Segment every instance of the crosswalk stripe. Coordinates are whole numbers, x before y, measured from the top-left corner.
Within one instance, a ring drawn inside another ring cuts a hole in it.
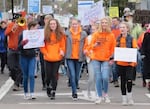
[[[150,98],[150,94],[145,94],[146,96]]]
[[[10,78],[4,83],[6,84],[2,85],[2,87],[0,89],[0,100],[5,96],[14,83],[14,81]]]
[[[84,91],[78,92],[78,99],[83,100],[85,101],[77,102],[21,102],[18,104],[29,104],[27,105],[34,104],[55,104],[53,105],[58,104],[59,104],[62,105],[60,104],[64,105],[77,104],[81,105],[88,104],[94,104],[94,102],[96,98],[95,92],[94,91],[90,92],[92,93],[92,98],[89,99],[87,96],[87,91],[83,90]],[[37,92],[34,94],[38,97],[47,97],[46,92]],[[56,93],[56,96],[69,96],[67,97],[71,98],[72,93]],[[144,106],[148,106],[146,105],[150,106],[150,103],[134,103],[134,105]],[[19,96],[23,96],[23,93],[20,93],[16,94],[11,94],[14,95]],[[121,103],[112,103],[114,102],[110,103],[112,105],[121,105]],[[144,94],[149,98],[150,98],[150,94]]]
[[[87,105],[96,104],[93,102],[83,102],[79,101],[81,102],[21,102],[18,104],[29,105],[36,105],[34,104],[39,105],[43,104],[54,105],[72,105],[76,104],[81,105]],[[134,105],[139,106],[150,106],[150,103],[134,103]],[[120,103],[109,103],[109,105],[123,105]],[[100,103],[103,104],[107,104],[105,103]]]

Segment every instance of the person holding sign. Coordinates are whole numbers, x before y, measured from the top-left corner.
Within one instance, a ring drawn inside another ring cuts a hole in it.
[[[57,78],[58,72],[57,74],[61,61],[63,58],[65,54],[66,39],[65,34],[58,21],[58,20],[51,18],[47,23],[44,29],[45,42],[45,46],[40,48],[40,50],[44,57],[45,70],[46,76],[46,82],[47,94],[50,99],[53,100],[55,99],[55,95],[57,87]]]
[[[121,81],[121,85],[122,101],[122,105],[133,105],[134,103],[132,96],[132,86],[133,70],[135,69],[133,69],[136,64],[135,62],[130,62],[130,60],[127,61],[129,62],[119,61],[115,62],[117,63],[117,69],[120,76]],[[121,22],[120,26],[120,30],[121,34],[120,35],[117,39],[117,47],[126,48],[137,48],[137,43],[135,39],[129,34],[128,34],[130,30],[129,27],[128,23],[124,22]]]
[[[105,17],[100,20],[100,24],[98,26],[98,31],[93,34],[92,40],[90,44],[90,48],[88,49],[92,50],[91,59],[92,61],[90,62],[94,65],[93,66],[95,77],[96,89],[98,96],[95,102],[96,104],[100,104],[101,103],[103,99],[102,100],[103,96],[106,103],[110,103],[111,102],[109,97],[108,94],[108,86],[109,80],[110,68],[110,64],[112,64],[112,58],[111,58],[114,52],[114,49],[116,44],[116,40],[114,35],[111,31],[111,23],[110,18],[106,17]]]
[[[24,39],[22,38],[24,37],[22,33],[19,38],[18,50],[20,51],[20,55],[21,55],[20,59],[21,67],[23,74],[23,78],[24,94],[24,99],[36,99],[35,95],[34,94],[34,84],[35,86],[34,75],[35,67],[36,57],[35,59],[36,55],[35,48],[31,48],[25,49],[24,47],[29,41],[28,39]],[[38,22],[35,21],[31,21],[28,25],[28,30],[34,30],[38,29]],[[28,81],[29,79],[30,89],[30,94],[29,96],[28,89]]]

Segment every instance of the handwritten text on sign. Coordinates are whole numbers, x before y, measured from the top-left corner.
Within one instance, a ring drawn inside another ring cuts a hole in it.
[[[44,30],[42,29],[38,29],[36,30],[27,30],[23,31],[23,40],[28,39],[28,43],[24,46],[24,49],[34,48],[43,47],[44,45]]]

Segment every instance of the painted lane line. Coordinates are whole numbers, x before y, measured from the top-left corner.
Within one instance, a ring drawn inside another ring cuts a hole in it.
[[[37,96],[42,96],[47,97],[47,96],[46,92],[35,92],[34,94]],[[71,93],[56,93],[56,96],[71,96],[73,94]],[[24,93],[19,93],[15,94],[11,94],[13,95],[20,96],[24,96]],[[83,95],[83,93],[81,92],[79,92],[78,95]]]
[[[93,102],[23,102],[19,103],[19,104],[23,105],[21,104],[26,105],[39,105],[43,104],[52,105],[75,105],[73,104],[82,105],[92,105],[96,103]],[[135,106],[150,106],[150,103],[134,103]],[[123,104],[119,103],[109,103],[109,105],[120,105],[120,106]],[[105,103],[100,103],[103,104],[107,104]]]
[[[4,83],[0,89],[0,100],[5,96],[10,89],[14,83],[14,82],[9,76],[9,78],[5,83],[5,85]]]
[[[79,102],[81,103],[77,102],[30,102],[26,103],[28,102],[23,102],[18,104],[22,104],[25,105],[23,104],[28,105],[35,105],[35,104],[39,105],[44,104],[57,105],[71,105],[76,104],[81,105],[90,104],[88,105],[94,104],[96,103],[84,102]]]
[[[144,94],[149,98],[150,98],[150,94]]]

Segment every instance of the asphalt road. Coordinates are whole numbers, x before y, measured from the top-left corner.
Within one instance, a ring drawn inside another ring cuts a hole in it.
[[[27,100],[23,99],[23,89],[20,91],[15,92],[13,91],[11,86],[12,82],[7,73],[4,74],[0,74],[0,82],[1,88],[3,87],[6,82],[7,84],[7,86],[5,86],[7,92],[0,100],[0,109],[46,109],[92,109],[97,109],[101,108],[110,109],[121,109],[119,108],[126,109],[149,109],[150,107],[150,95],[147,90],[147,89],[142,87],[142,82],[141,78],[137,78],[135,87],[134,85],[133,88],[133,96],[135,103],[133,106],[122,106],[121,103],[121,97],[120,86],[119,88],[115,88],[112,83],[109,86],[109,94],[111,101],[111,103],[109,104],[104,103],[104,102],[98,105],[97,106],[94,102],[94,97],[93,99],[89,99],[86,97],[87,77],[88,77],[85,73],[82,77],[80,81],[80,89],[78,90],[79,100],[77,101],[73,101],[71,97],[71,88],[67,86],[67,77],[63,75],[60,75],[59,78],[58,86],[56,94],[56,98],[55,100],[51,100],[47,97],[46,92],[42,90],[42,86],[41,81],[40,74],[38,74],[38,78],[35,81],[36,85],[35,86],[35,94],[37,97],[37,99],[35,100]],[[94,91],[93,94],[94,96]]]

